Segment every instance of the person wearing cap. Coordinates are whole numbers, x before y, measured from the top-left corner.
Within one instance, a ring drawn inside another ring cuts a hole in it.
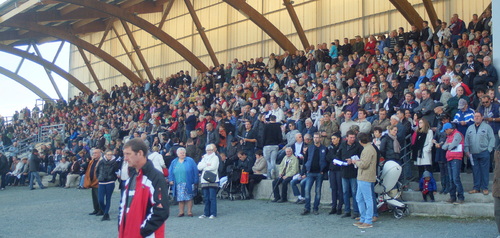
[[[432,141],[435,147],[436,147],[435,160],[438,164],[441,177],[441,187],[440,194],[446,193],[445,194],[449,192],[450,186],[450,180],[448,172],[447,163],[445,155],[445,151],[442,149],[442,145],[445,143],[447,135],[443,132],[441,132],[444,125],[445,124],[450,122],[450,116],[444,113],[437,118],[441,120],[440,121],[437,126],[435,135],[435,139]]]
[[[451,123],[445,123],[441,131],[441,133],[445,132],[447,136],[445,142],[442,146],[442,149],[446,151],[446,155],[447,165],[450,181],[450,187],[449,191],[450,195],[450,199],[447,200],[448,203],[460,204],[464,203],[464,192],[460,177],[461,168],[463,156],[464,146],[464,138],[462,134],[456,129],[455,129]]]
[[[452,123],[454,123],[458,131],[464,135],[465,135],[467,128],[474,123],[474,111],[468,107],[467,101],[464,99],[460,99],[458,103],[458,109],[459,109],[454,116]]]
[[[493,151],[496,141],[493,130],[484,120],[483,114],[477,111],[474,115],[474,125],[468,126],[465,136],[465,143],[464,141],[466,155],[473,160],[473,174],[474,186],[473,190],[469,191],[470,194],[483,192],[484,196],[489,194],[488,188],[489,178],[490,156],[491,151]]]

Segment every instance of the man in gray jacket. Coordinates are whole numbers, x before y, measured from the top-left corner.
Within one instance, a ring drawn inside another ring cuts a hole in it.
[[[469,126],[466,132],[464,146],[467,157],[471,158],[471,163],[473,167],[473,175],[474,185],[473,190],[469,191],[469,194],[480,193],[482,189],[483,195],[488,195],[489,193],[488,189],[490,161],[490,154],[495,146],[495,138],[493,130],[490,125],[483,121],[483,115],[479,112],[474,113],[474,124]]]

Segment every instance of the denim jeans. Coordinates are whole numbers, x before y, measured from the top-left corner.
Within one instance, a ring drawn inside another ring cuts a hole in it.
[[[269,178],[273,178],[272,176],[276,175],[271,173],[276,171],[276,160],[279,149],[279,146],[277,145],[268,145],[263,147],[263,155],[267,162],[267,177]]]
[[[454,160],[448,161],[448,169],[450,181],[450,189],[449,191],[451,200],[456,200],[458,197],[458,200],[464,200],[464,192],[462,184],[460,179],[461,165],[462,161],[457,159],[452,159]]]
[[[374,190],[375,183],[370,183],[372,184],[371,188],[373,193],[373,215],[374,217],[378,217],[379,216],[378,212],[377,203],[377,195]]]
[[[305,197],[305,210],[306,210],[310,211],[311,205],[311,191],[313,183],[315,183],[315,197],[313,206],[313,210],[316,211],[320,208],[319,207],[321,196],[321,191],[323,178],[323,174],[319,173],[308,173],[306,178]]]
[[[206,187],[202,189],[203,191],[203,198],[205,206],[204,209],[204,215],[208,217],[209,215],[217,216],[217,209],[216,198],[217,188],[215,187]]]
[[[356,197],[356,199],[360,213],[360,222],[370,224],[372,224],[373,210],[374,212],[373,205],[373,191],[372,189],[373,183],[365,181],[362,181],[358,180],[357,183],[358,187]]]
[[[290,184],[291,184],[292,189],[294,196],[300,196],[305,197],[305,191],[306,179],[299,180],[293,179]],[[296,185],[300,183],[300,192],[299,189]]]
[[[488,190],[489,179],[490,159],[490,154],[488,150],[486,150],[482,152],[477,154],[472,154],[472,155],[474,162],[473,169],[473,173],[474,189],[477,190]]]
[[[344,204],[345,204],[344,208],[346,213],[350,213],[351,212],[350,201],[351,196],[353,199],[353,206],[352,210],[356,213],[360,212],[358,211],[358,205],[355,197],[357,193],[357,179],[355,178],[342,178],[342,183],[344,200]]]
[[[329,171],[329,179],[331,191],[332,201],[332,209],[336,208],[338,210],[342,209],[341,208],[344,203],[343,197],[342,182],[341,171]]]
[[[105,214],[109,214],[109,212],[111,201],[111,197],[115,187],[115,182],[108,184],[99,184],[98,189],[98,199],[100,207],[100,208]]]
[[[30,172],[30,177],[29,188],[31,189],[33,188],[33,184],[35,181],[34,182],[35,178],[37,183],[38,183],[39,187],[43,189],[44,188],[46,188],[43,185],[39,174],[37,170],[36,172]]]

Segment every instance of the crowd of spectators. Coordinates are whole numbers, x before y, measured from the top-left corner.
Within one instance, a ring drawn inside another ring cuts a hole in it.
[[[499,101],[495,95],[499,84],[497,72],[492,63],[491,10],[486,10],[480,21],[476,13],[468,25],[455,13],[449,23],[437,20],[438,30],[433,31],[426,20],[421,27],[413,26],[408,32],[402,27],[389,32],[388,36],[369,36],[366,41],[357,35],[353,45],[348,38],[318,45],[294,52],[286,52],[282,55],[271,54],[265,63],[263,57],[242,61],[235,59],[226,65],[212,66],[208,72],[198,72],[192,77],[188,71],[181,71],[164,78],[131,85],[125,83],[90,94],[80,94],[66,101],[60,100],[53,104],[47,102],[42,110],[36,108],[31,111],[26,108],[13,116],[11,124],[1,123],[2,146],[10,146],[12,142],[36,134],[41,125],[65,124],[66,135],[54,133],[52,143],[40,150],[41,170],[50,173],[61,161],[59,154],[80,165],[83,176],[93,148],[112,152],[116,158],[123,157],[122,146],[124,141],[134,138],[142,138],[150,148],[163,156],[166,169],[176,157],[177,148],[183,147],[187,156],[199,163],[207,145],[214,144],[218,155],[236,162],[242,155],[249,158],[248,172],[271,179],[282,177],[286,165],[279,164],[281,158],[294,155],[302,168],[306,167],[307,151],[304,147],[318,143],[327,148],[329,161],[335,158],[345,162],[354,155],[350,151],[355,143],[358,157],[362,149],[355,138],[359,132],[373,134],[373,142],[386,160],[394,160],[400,163],[419,160],[419,175],[411,173],[413,164],[405,166],[403,177],[410,179],[420,178],[425,170],[432,171],[435,164],[442,163],[445,154],[424,150],[428,130],[433,132],[432,139],[443,140],[441,130],[443,123],[450,122],[464,135],[468,125],[473,124],[473,111],[480,111],[497,136],[500,120]],[[258,149],[262,151],[267,164],[266,173],[252,171]],[[348,183],[340,183],[350,189],[350,179],[356,178],[356,169],[351,166],[340,175]],[[14,154],[8,165],[11,174],[16,174],[16,164],[21,162]],[[330,166],[321,166],[322,172],[346,170]],[[296,192],[300,203],[308,195]],[[336,197],[349,198],[345,190]],[[275,201],[282,200],[276,190]],[[299,184],[290,178],[285,183]],[[359,212],[354,201],[353,212]],[[297,172],[305,176],[305,168]],[[352,209],[345,208],[347,214]]]

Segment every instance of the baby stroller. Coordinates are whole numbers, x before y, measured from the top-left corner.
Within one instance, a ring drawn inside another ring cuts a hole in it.
[[[227,171],[228,171],[227,176],[227,181],[222,187],[221,192],[219,196],[219,198],[232,200],[239,199],[243,200],[246,199],[246,186],[240,183],[240,179],[242,171],[239,169],[235,168],[235,166],[231,165],[232,166],[228,166]]]
[[[392,211],[396,219],[400,219],[405,215],[409,215],[409,209],[407,205],[403,203],[401,199],[402,189],[402,185],[398,181],[402,171],[402,167],[398,163],[394,161],[386,161],[381,170],[377,179],[377,183],[374,190],[378,194],[377,201],[377,208],[380,211]]]

